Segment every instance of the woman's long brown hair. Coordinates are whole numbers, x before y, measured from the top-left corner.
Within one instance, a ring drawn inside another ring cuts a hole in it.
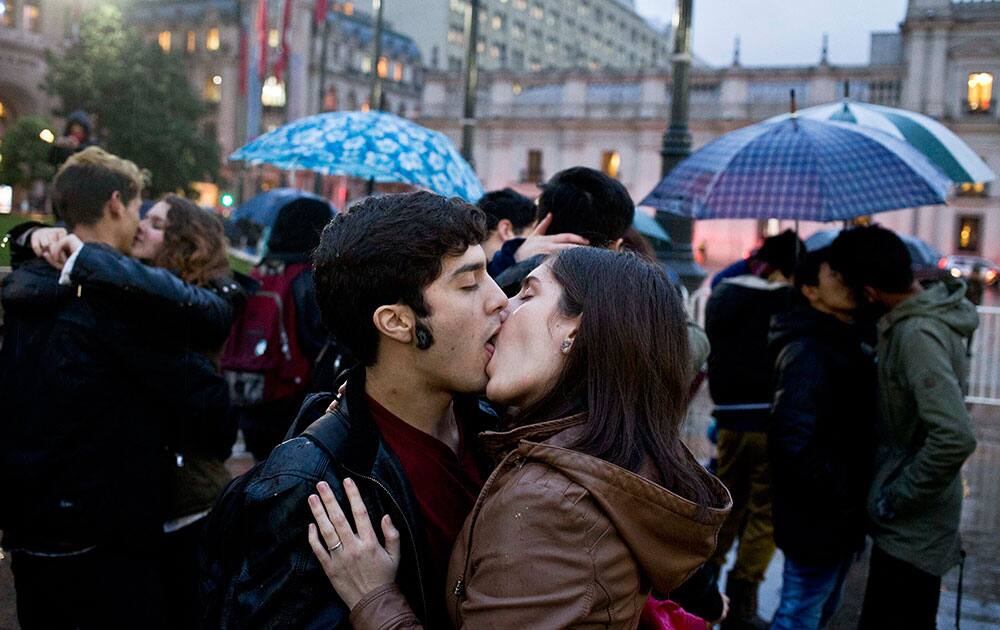
[[[187,283],[203,286],[214,280],[230,274],[222,225],[218,219],[189,200],[176,195],[168,195],[162,199],[169,206],[161,251],[150,261],[153,265],[174,271]]]
[[[591,247],[578,247],[563,252],[549,262],[554,277],[564,290],[559,307],[565,317],[580,316],[580,324],[566,363],[555,387],[536,403],[524,410],[518,424],[550,420],[585,411],[588,415],[583,431],[571,448],[598,457],[637,474],[651,463],[659,484],[700,505],[713,507],[718,501],[686,453],[679,436],[686,410],[691,380],[686,316],[678,293],[660,268],[630,253],[618,253]]]

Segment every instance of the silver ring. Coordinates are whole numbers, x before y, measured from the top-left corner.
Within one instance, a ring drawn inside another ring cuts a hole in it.
[[[343,541],[339,541],[334,545],[328,548],[328,552],[332,552],[331,553],[343,545]]]

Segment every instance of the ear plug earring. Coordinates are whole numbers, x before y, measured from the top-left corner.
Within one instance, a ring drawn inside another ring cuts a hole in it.
[[[572,341],[568,340],[564,340],[561,345],[561,349],[564,354],[568,354],[569,351],[572,345]]]

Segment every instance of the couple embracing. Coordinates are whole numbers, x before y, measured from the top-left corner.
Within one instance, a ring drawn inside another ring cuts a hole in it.
[[[469,204],[422,192],[366,198],[326,227],[314,259],[318,300],[326,325],[359,363],[348,375],[341,398],[320,394],[307,400],[292,430],[302,434],[281,444],[239,490],[240,516],[227,526],[231,565],[206,576],[210,625],[219,627],[382,628],[479,628],[636,627],[650,593],[664,598],[710,556],[731,500],[725,487],[700,467],[678,438],[691,380],[685,313],[678,295],[661,269],[632,255],[587,246],[561,251],[535,269],[510,301],[486,272],[483,213]]]

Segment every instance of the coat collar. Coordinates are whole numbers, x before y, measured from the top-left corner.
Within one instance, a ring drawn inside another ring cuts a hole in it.
[[[497,459],[514,448],[523,441],[542,442],[568,429],[582,425],[586,418],[586,413],[582,412],[574,415],[554,420],[521,426],[503,432],[487,431],[479,435],[482,448],[490,456]]]

